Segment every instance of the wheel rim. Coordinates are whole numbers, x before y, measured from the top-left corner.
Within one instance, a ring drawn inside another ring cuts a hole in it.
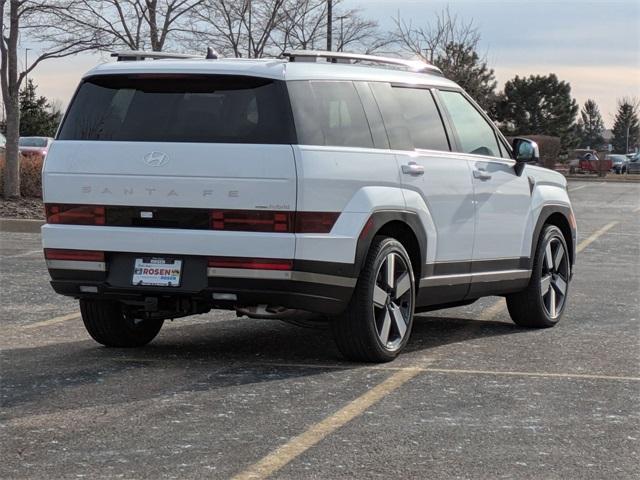
[[[408,266],[403,257],[392,251],[385,258],[378,268],[373,294],[373,311],[378,337],[384,348],[390,351],[397,350],[405,337],[411,321],[413,296],[413,280]]]
[[[562,241],[556,237],[552,237],[546,244],[542,261],[542,272],[540,282],[542,302],[546,312],[551,319],[555,319],[559,317],[565,304],[569,280],[569,265],[567,251]]]

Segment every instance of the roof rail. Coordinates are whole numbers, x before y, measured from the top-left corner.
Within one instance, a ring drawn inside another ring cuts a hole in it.
[[[418,72],[427,72],[442,75],[442,71],[437,67],[424,61],[416,60],[360,54],[343,52],[308,50],[298,50],[285,52],[281,55],[288,58],[292,62],[315,62],[319,59],[326,59],[333,63],[344,63],[367,62],[390,65],[403,66],[410,70]]]
[[[117,57],[117,61],[138,61],[148,59],[183,59],[204,58],[198,55],[162,52],[137,51],[133,50],[130,51],[119,51],[110,53],[112,57]]]

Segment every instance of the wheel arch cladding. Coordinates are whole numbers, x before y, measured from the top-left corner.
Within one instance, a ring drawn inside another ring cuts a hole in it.
[[[358,241],[356,256],[356,272],[360,272],[374,237],[378,235],[382,235],[394,238],[403,245],[410,257],[415,278],[419,281],[425,262],[427,240],[419,218],[415,213],[403,211],[379,211],[373,213],[367,221]]]
[[[535,254],[535,250],[543,228],[546,225],[553,225],[559,228],[563,234],[569,250],[570,263],[573,266],[575,262],[575,248],[576,232],[571,226],[569,218],[571,211],[569,207],[554,205],[552,206],[544,206],[536,224],[534,239],[536,240],[532,244],[531,259],[533,259]]]

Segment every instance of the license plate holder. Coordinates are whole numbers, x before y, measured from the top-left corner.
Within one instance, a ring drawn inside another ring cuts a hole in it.
[[[163,257],[144,257],[140,258],[135,258],[134,262],[132,278],[132,285],[137,286],[179,287],[181,282],[182,270],[182,260],[178,259]]]

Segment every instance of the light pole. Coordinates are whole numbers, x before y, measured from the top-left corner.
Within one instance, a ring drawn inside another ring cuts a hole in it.
[[[32,49],[29,48],[25,48],[25,66],[24,64],[25,72],[25,91],[28,85],[28,72],[27,74],[28,66],[28,51]]]
[[[343,51],[344,44],[343,29],[343,20],[347,17],[345,16],[341,16],[337,18],[340,20],[340,46],[339,50],[342,51]]]
[[[248,58],[251,58],[251,50],[252,28],[252,1],[248,0],[248,52],[247,54]]]
[[[332,0],[327,0],[327,51],[331,51],[332,49]]]
[[[629,118],[626,131],[626,144],[625,155],[628,154],[629,150],[629,136],[631,123]]]

